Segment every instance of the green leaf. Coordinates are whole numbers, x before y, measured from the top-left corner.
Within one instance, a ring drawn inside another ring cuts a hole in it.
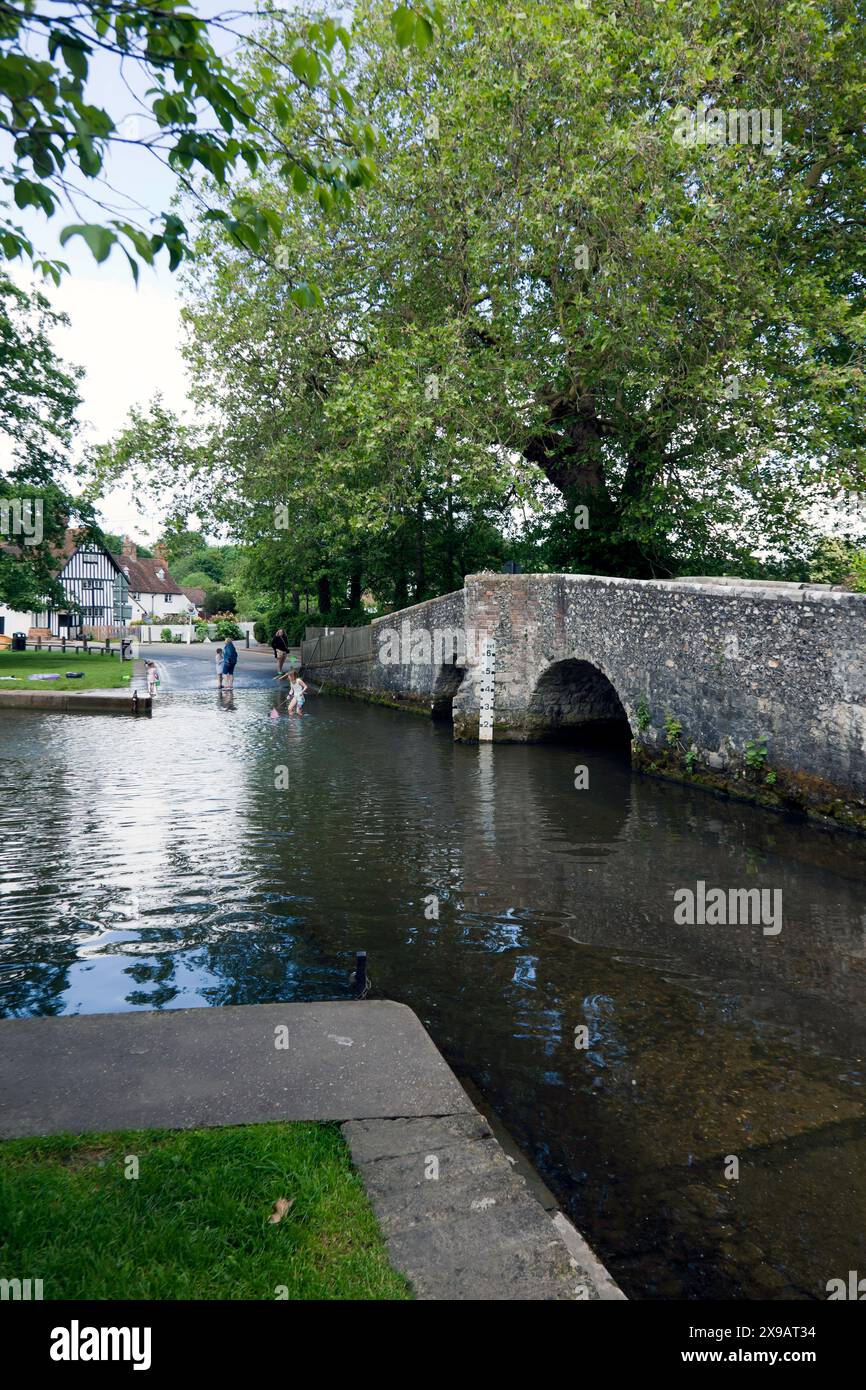
[[[291,291],[291,299],[299,308],[308,309],[323,306],[323,299],[318,286],[311,282],[303,282]]]
[[[407,5],[402,5],[391,15],[390,22],[398,44],[401,48],[405,48],[412,44],[415,35],[416,25],[416,17],[412,10]]]
[[[420,16],[417,20],[414,36],[414,44],[420,51],[426,49],[433,40],[434,36],[433,26],[427,18]]]
[[[107,228],[96,224],[76,224],[65,227],[60,233],[59,240],[61,245],[65,245],[73,236],[81,236],[87,244],[96,261],[100,263],[106,260],[117,238],[114,232]]]
[[[70,71],[79,82],[83,82],[87,78],[88,67],[87,50],[82,46],[76,45],[62,40],[59,46],[65,62]]]

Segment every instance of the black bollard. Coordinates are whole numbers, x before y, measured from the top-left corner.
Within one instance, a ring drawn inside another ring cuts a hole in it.
[[[353,976],[354,986],[354,995],[356,999],[363,999],[368,989],[367,972],[367,951],[360,951],[356,953],[356,969]]]

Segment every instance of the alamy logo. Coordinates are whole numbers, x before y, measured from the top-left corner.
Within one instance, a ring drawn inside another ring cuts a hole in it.
[[[44,536],[43,515],[43,503],[41,499],[0,498],[0,535],[14,538],[23,544],[31,546],[40,545]]]
[[[760,146],[765,154],[778,154],[782,146],[782,108],[742,109],[722,110],[700,102],[695,110],[681,106],[674,112],[675,124],[673,138],[677,143],[686,147],[714,145],[747,145]]]
[[[828,1301],[849,1300],[856,1301],[866,1301],[866,1278],[858,1278],[858,1272],[853,1270],[848,1272],[847,1285],[845,1280],[841,1278],[836,1278],[828,1280],[826,1285],[828,1297]]]
[[[487,633],[469,628],[435,628],[413,627],[409,619],[403,619],[400,629],[389,627],[378,630],[378,661],[384,665],[441,665],[454,663],[460,666],[474,662],[483,649]]]
[[[55,1327],[51,1333],[50,1358],[55,1361],[124,1361],[133,1363],[133,1370],[148,1370],[151,1365],[151,1339],[152,1333],[150,1328],[106,1327],[80,1326],[78,1320],[73,1319],[69,1327]]]
[[[674,920],[677,925],[761,925],[765,936],[777,936],[782,929],[782,889],[707,888],[705,881],[698,880],[695,889],[681,888],[674,891]]]
[[[38,1301],[43,1299],[43,1279],[11,1279],[1,1278],[0,1283],[0,1301],[13,1300],[27,1301],[31,1300]]]

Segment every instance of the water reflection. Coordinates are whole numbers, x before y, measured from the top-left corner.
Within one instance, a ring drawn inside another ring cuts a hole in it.
[[[821,1297],[828,1279],[866,1267],[866,1127],[862,1006],[866,988],[866,846],[861,842],[641,778],[613,755],[565,749],[453,745],[448,732],[417,719],[326,698],[311,699],[305,720],[269,720],[272,692],[164,694],[151,721],[88,718],[86,737],[61,716],[8,715],[0,724],[0,1009],[18,1015],[345,997],[355,949],[367,948],[376,991],[415,1007],[452,1063],[493,1104],[632,1296]],[[685,927],[674,924],[673,892],[697,882],[783,889],[784,923],[778,938],[753,927]],[[575,790],[575,764],[588,766],[589,789]],[[724,1177],[731,1155],[740,1160],[739,1181]],[[587,1028],[588,1047],[575,1047],[578,1028]]]

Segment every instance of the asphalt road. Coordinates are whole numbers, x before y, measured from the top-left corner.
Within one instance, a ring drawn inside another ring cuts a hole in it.
[[[156,662],[160,675],[161,689],[166,691],[216,689],[217,685],[215,658],[218,643],[170,644],[142,644],[140,655]],[[254,688],[278,688],[274,678],[277,668],[271,647],[251,646],[248,651],[242,641],[237,643],[238,659],[234,682],[235,689]],[[287,683],[283,681],[279,688],[284,688]]]

